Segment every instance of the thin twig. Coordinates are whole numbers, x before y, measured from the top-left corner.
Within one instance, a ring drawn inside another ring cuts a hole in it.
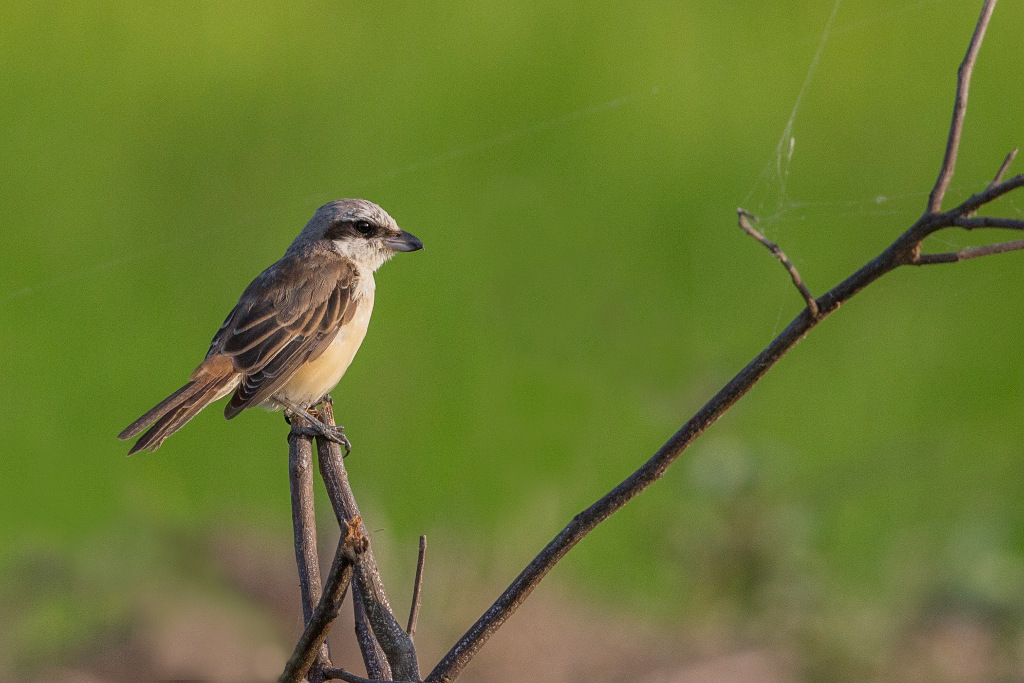
[[[359,520],[355,520],[345,528],[345,532],[338,545],[323,593],[280,678],[278,683],[299,683],[309,670],[318,652],[325,640],[331,624],[336,619],[353,574],[355,564],[368,547],[368,541],[360,531]]]
[[[359,645],[365,668],[369,677],[378,680],[392,680],[392,673],[384,652],[374,636],[373,632],[368,623],[363,599],[361,594],[358,590],[353,592],[354,618],[354,625],[356,638]]]
[[[927,213],[934,214],[940,212],[943,199],[954,174],[966,109],[970,82],[974,66],[990,19],[997,0],[985,0],[982,10],[964,58],[958,70],[958,78],[953,113],[944,156],[939,175],[929,198]]]
[[[421,534],[419,544],[419,550],[416,571],[414,581],[414,587],[409,616],[408,625],[406,630],[410,639],[414,639],[421,603],[421,593],[423,578],[423,574],[427,544],[427,537]]]
[[[985,216],[969,218],[963,217],[954,217],[950,225],[968,230],[982,228],[995,228],[1017,230],[1024,230],[1024,220]]]
[[[396,681],[416,681],[420,679],[416,652],[412,641],[395,619],[371,548],[359,558],[354,581],[356,590],[362,599],[368,621],[376,640],[384,652]],[[359,516],[359,510],[350,486],[339,444],[317,436],[320,471],[340,526]],[[335,425],[332,406],[329,401],[325,401],[320,411],[320,420],[328,425]],[[366,529],[362,527],[363,534],[368,536]],[[363,651],[364,659],[369,655]]]
[[[1008,153],[993,180],[988,187],[991,188],[1001,183],[1006,172],[1018,153],[1019,148],[1015,148],[1010,152]]]
[[[1017,176],[973,196],[950,212],[939,214],[938,210],[952,174],[959,143],[971,68],[996,0],[987,0],[960,72],[957,100],[945,159],[926,213],[876,257],[817,299],[818,315],[814,316],[808,306],[779,335],[713,397],[644,464],[602,498],[576,516],[529,564],[490,607],[440,661],[426,679],[427,683],[448,683],[457,679],[476,653],[527,597],[555,564],[595,527],[660,478],[691,443],[755,385],[771,367],[821,321],[861,290],[889,272],[918,259],[922,239],[938,230],[953,226],[957,218],[1024,184],[1024,177]],[[989,246],[993,253],[1002,253]]]
[[[1018,153],[1018,148],[1015,148],[1007,154],[993,179],[989,184],[986,189],[990,190],[995,187],[1001,184],[1004,176],[1010,165]],[[969,218],[972,217],[976,214],[976,209],[965,215]]]
[[[292,429],[289,434],[289,473],[295,552],[301,591],[304,625],[308,626],[315,607],[321,598],[322,592],[318,557],[313,493],[312,440],[301,433],[302,425],[300,416],[292,418]],[[309,677],[310,683],[320,683],[324,680],[320,671],[331,664],[327,644],[323,643],[319,648]]]
[[[345,681],[348,683],[377,683],[380,679],[365,678],[339,668],[326,668],[324,672],[326,679],[336,679]]]
[[[955,252],[921,254],[912,265],[923,265],[955,263],[981,257],[1010,252],[1024,250],[1024,240],[1014,240],[1000,243],[966,248]]]
[[[987,187],[986,189],[968,198],[955,208],[946,213],[963,216],[1000,197],[1014,190],[1024,186],[1024,174],[1019,174],[1007,179],[996,185]]]
[[[757,217],[743,209],[737,209],[739,225],[744,232],[754,238],[771,251],[774,256],[779,260],[789,273],[794,284],[803,298],[812,317],[817,318],[819,314],[817,302],[804,283],[798,271],[787,256],[777,244],[769,240],[761,233],[755,229],[748,219],[757,222]]]

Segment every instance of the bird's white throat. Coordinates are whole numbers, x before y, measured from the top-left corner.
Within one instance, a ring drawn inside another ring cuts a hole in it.
[[[340,255],[350,259],[356,263],[361,272],[368,272],[372,274],[386,262],[392,258],[394,254],[392,250],[374,241],[366,240],[339,239],[331,241],[333,250]]]

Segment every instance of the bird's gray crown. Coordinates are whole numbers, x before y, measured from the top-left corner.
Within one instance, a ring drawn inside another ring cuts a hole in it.
[[[398,229],[396,222],[382,207],[370,201],[361,199],[340,199],[325,204],[318,208],[312,220],[322,219],[329,223],[337,220],[352,221],[365,220],[385,228]]]
[[[324,238],[331,225],[340,222],[356,222],[364,220],[389,232],[399,230],[398,226],[392,217],[380,206],[368,200],[353,198],[332,201],[320,206],[316,211],[296,240],[296,243],[313,241]]]
[[[372,272],[392,257],[396,249],[406,251],[412,248],[422,248],[422,243],[401,230],[393,218],[381,206],[366,200],[353,198],[336,200],[320,206],[289,248],[290,253],[300,252],[310,248],[326,248],[353,261]]]

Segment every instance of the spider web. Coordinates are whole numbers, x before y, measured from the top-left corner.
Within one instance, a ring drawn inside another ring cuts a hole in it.
[[[766,235],[777,235],[781,225],[821,218],[899,216],[913,221],[921,212],[930,191],[929,183],[925,182],[920,190],[909,192],[880,192],[874,196],[828,201],[805,201],[790,196],[788,184],[794,159],[798,155],[799,145],[795,130],[803,107],[805,96],[816,78],[822,57],[831,38],[841,35],[872,28],[877,25],[888,25],[899,19],[909,19],[924,8],[945,3],[949,0],[918,0],[863,19],[836,25],[844,0],[835,0],[800,88],[771,157],[739,205],[758,216]],[[961,248],[958,244],[947,242],[949,248]],[[1021,209],[1014,205],[1012,209],[1020,214]]]

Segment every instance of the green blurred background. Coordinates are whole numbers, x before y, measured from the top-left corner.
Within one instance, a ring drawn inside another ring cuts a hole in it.
[[[510,3],[195,2],[5,3],[0,10],[0,209],[2,213],[0,410],[0,667],[16,680],[129,640],[141,596],[211,580],[202,538],[256,534],[287,557],[290,531],[285,426],[280,417],[253,410],[226,424],[217,408],[204,412],[156,453],[127,458],[117,431],[184,382],[244,286],[279,255],[319,204],[346,195],[376,200],[427,247],[398,257],[379,272],[376,311],[366,343],[333,397],[356,450],[346,462],[402,605],[419,533],[438,539],[427,573],[453,577],[470,565],[479,593],[456,618],[447,598],[426,599],[440,638],[424,658],[425,669],[566,521],[637,467],[801,309],[799,299],[778,263],[734,226],[737,205],[755,211],[819,295],[883,248],[922,212],[945,142],[956,72],[981,2],[860,0],[841,3],[799,105],[793,110],[834,5],[826,0],[791,2]],[[1022,450],[1022,256],[1009,255],[952,266],[898,272],[873,285],[812,333],[648,491],[592,534],[552,574],[570,600],[670,630],[711,628],[724,645],[763,643],[786,654],[795,679],[898,678],[907,638],[952,620],[978,627],[1003,675],[1017,669],[1024,621],[1024,528]],[[999,5],[978,62],[952,202],[985,186],[1008,150],[1024,141],[1020,37],[1024,5]],[[927,246],[943,251],[991,237],[944,232]],[[999,215],[1024,216],[1020,195],[992,207]],[[792,157],[775,151],[792,112]]]

